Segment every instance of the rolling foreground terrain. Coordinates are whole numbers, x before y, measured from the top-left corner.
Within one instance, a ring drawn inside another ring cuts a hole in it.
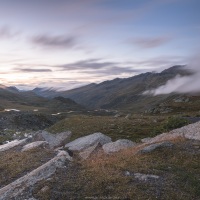
[[[0,191],[0,199],[92,199],[186,199],[199,199],[200,195],[200,167],[200,123],[198,122],[157,136],[153,138],[144,138],[139,142],[136,143],[126,139],[122,139],[112,142],[111,138],[101,133],[94,133],[71,141],[70,138],[73,134],[69,131],[53,135],[45,131],[30,133],[28,138],[13,141],[0,147],[1,163],[0,162],[1,175],[0,182],[1,186]]]
[[[93,84],[72,90],[59,92],[52,89],[37,88],[32,91],[20,91],[14,87],[0,86],[0,200],[22,200],[27,199],[31,200],[102,199],[153,200],[157,199],[166,200],[170,199],[193,200],[200,200],[200,96],[196,94],[180,94],[176,93],[156,96],[144,95],[145,91],[153,89],[165,84],[169,80],[177,75],[190,76],[191,72],[187,70],[182,66],[175,66],[160,73],[147,73],[125,79],[116,79],[98,84]]]

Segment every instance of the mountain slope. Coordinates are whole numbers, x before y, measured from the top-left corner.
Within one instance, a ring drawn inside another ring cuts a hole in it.
[[[83,105],[89,108],[98,109],[96,108],[111,109],[127,110],[136,111],[143,111],[152,107],[174,95],[177,97],[176,94],[160,95],[158,96],[142,95],[145,90],[153,89],[165,84],[168,80],[174,78],[177,74],[184,76],[192,74],[182,66],[174,66],[159,73],[154,73],[150,72],[141,74],[133,77],[121,79],[119,78],[110,81],[106,81],[99,84],[92,84],[78,88],[67,91],[58,92],[54,92],[49,93],[49,97],[57,96],[61,96],[72,99],[78,103]],[[45,92],[45,95],[48,96],[48,92]],[[41,92],[40,95],[43,95]]]
[[[52,99],[45,98],[41,96],[36,95],[34,92],[30,91],[22,92],[18,91],[15,87],[7,87],[3,85],[0,85],[0,110],[8,109],[31,110],[37,109],[45,111],[55,111],[59,112],[63,111],[63,112],[67,111],[76,110],[81,110],[85,108],[72,100],[68,98],[61,97],[57,97]]]

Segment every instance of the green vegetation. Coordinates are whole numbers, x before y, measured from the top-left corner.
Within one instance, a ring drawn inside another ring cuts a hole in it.
[[[189,121],[183,118],[179,117],[169,117],[167,121],[163,126],[163,128],[167,131],[173,130],[174,129],[179,128],[188,124],[189,124]]]
[[[159,116],[151,116],[139,115],[135,114],[127,119],[123,116],[116,118],[112,116],[95,116],[79,115],[75,115],[60,121],[46,130],[55,133],[56,133],[68,130],[72,130],[72,140],[77,138],[83,136],[97,132],[101,132],[111,137],[113,140],[125,138],[135,141],[138,141],[143,138],[148,137],[152,137],[164,132],[169,131],[175,128],[178,128],[187,124],[188,124],[187,120],[183,119],[179,117],[175,117]]]
[[[0,145],[2,145],[5,141],[9,141],[12,140],[12,135],[0,135]]]

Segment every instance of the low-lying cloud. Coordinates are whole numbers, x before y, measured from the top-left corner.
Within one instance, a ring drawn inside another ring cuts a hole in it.
[[[134,69],[130,67],[126,66],[121,66],[124,64],[117,62],[109,62],[103,61],[100,59],[87,59],[89,60],[84,60],[68,64],[66,64],[55,66],[56,67],[61,69],[61,71],[74,71],[78,70],[80,74],[81,73],[90,74],[95,75],[93,74],[104,75],[120,75],[124,73],[137,73],[141,71],[140,69]]]
[[[99,60],[101,59],[89,59],[87,60],[83,60],[76,62],[68,64],[65,64],[57,66],[57,67],[61,68],[61,70],[74,70],[91,69],[100,69],[105,68],[119,64],[115,62],[103,62]]]
[[[1,38],[5,39],[9,39],[19,35],[21,33],[18,31],[13,31],[9,26],[5,25],[1,27],[0,28],[0,39],[3,39]]]
[[[65,49],[72,48],[76,46],[77,44],[77,38],[74,36],[59,35],[55,36],[50,35],[46,34],[42,34],[44,35],[38,35],[33,37],[31,40],[34,44],[41,46],[39,47],[48,48],[54,48],[59,49],[57,48]]]
[[[15,68],[16,71],[21,72],[52,72],[52,70],[50,69],[38,69],[24,68]]]
[[[150,38],[152,37],[146,38],[138,38],[130,39],[129,42],[130,43],[135,45],[139,47],[140,48],[144,49],[155,48],[163,45],[167,43],[171,40],[171,37],[167,36],[159,36],[161,37],[156,37]]]
[[[177,93],[196,93],[200,92],[200,65],[199,67],[200,59],[198,58],[193,58],[192,62],[190,62],[190,63],[186,68],[192,71],[193,73],[192,75],[184,76],[178,75],[174,78],[170,80],[168,80],[166,84],[159,87],[155,89],[146,91],[142,94],[158,95],[165,94],[169,94],[174,92]]]

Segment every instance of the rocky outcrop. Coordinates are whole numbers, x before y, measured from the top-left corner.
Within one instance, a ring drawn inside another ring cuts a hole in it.
[[[58,147],[63,146],[68,142],[69,142],[71,136],[71,132],[70,131],[54,134],[52,134],[46,131],[40,131],[35,134],[34,139],[36,141],[42,141],[42,140],[47,142],[49,143],[49,147],[52,149]]]
[[[20,178],[6,186],[0,189],[0,200],[15,199],[20,199],[24,195],[24,191],[29,192],[31,192],[31,188],[37,183],[42,180],[46,179],[55,173],[56,169],[64,166],[66,161],[68,161],[70,157],[65,151],[60,151],[55,157],[43,165],[24,176]]]
[[[24,146],[23,145],[22,152],[34,149],[40,147],[44,148],[48,148],[49,147],[49,143],[45,141],[35,141],[37,142],[33,142],[28,144]]]
[[[159,148],[167,147],[171,147],[174,145],[170,142],[159,142],[161,143],[157,143],[146,146],[138,152],[142,153],[149,153]]]
[[[124,149],[132,147],[136,145],[137,144],[129,140],[125,139],[120,139],[114,142],[111,142],[103,145],[103,147],[102,147],[105,153],[108,153],[106,154],[117,152],[123,149]]]
[[[0,145],[0,152],[6,151],[18,146],[24,145],[27,141],[27,139],[22,139],[24,140],[14,140],[6,144],[2,145]]]
[[[177,129],[175,129],[167,133],[163,133],[153,138],[144,139],[142,140],[149,144],[151,143],[155,143],[163,141],[168,141],[173,140],[179,137],[185,138],[187,139],[200,140],[200,121],[192,124],[190,124],[185,126]]]
[[[101,145],[103,145],[107,143],[111,142],[111,138],[101,133],[93,133],[95,134],[88,135],[77,139],[65,145],[66,148],[68,148],[68,150],[73,151],[77,151],[79,152],[84,150],[98,143]]]
[[[187,139],[200,140],[200,121],[192,124],[190,124],[181,128],[170,131],[169,134],[179,134],[181,136],[185,137]]]

